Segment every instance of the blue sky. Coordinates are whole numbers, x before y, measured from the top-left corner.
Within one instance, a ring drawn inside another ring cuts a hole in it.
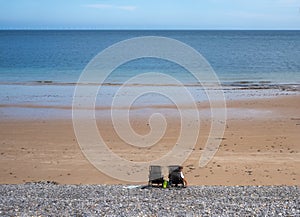
[[[300,29],[300,0],[147,0],[44,0],[0,0],[0,29],[98,29]]]

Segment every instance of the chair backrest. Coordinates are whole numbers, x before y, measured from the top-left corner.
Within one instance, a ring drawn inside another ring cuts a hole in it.
[[[155,180],[161,178],[162,178],[162,174],[161,167],[162,166],[150,165],[149,170],[149,180]]]
[[[172,165],[168,166],[169,171],[169,175],[175,170],[179,168],[181,166],[177,165]]]

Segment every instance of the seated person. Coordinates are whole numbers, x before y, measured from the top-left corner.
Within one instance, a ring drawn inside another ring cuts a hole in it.
[[[169,174],[169,182],[171,187],[173,185],[178,186],[178,184],[182,184],[185,188],[187,186],[187,182],[185,178],[184,179],[183,171],[182,173],[183,167],[181,166],[179,167]]]

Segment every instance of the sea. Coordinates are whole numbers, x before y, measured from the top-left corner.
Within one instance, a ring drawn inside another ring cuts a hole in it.
[[[0,118],[48,117],[60,117],[66,115],[49,112],[51,110],[66,108],[72,106],[73,97],[76,85],[88,63],[98,54],[116,43],[129,39],[146,36],[155,36],[171,38],[186,44],[200,53],[211,66],[224,90],[225,96],[228,100],[253,97],[267,97],[282,94],[292,94],[299,92],[300,76],[300,31],[269,31],[207,30],[165,30],[48,30],[0,30]],[[148,72],[158,72],[174,77],[188,87],[197,102],[207,99],[204,92],[189,71],[176,63],[162,59],[152,58],[141,58],[124,63],[114,70],[101,85],[106,86],[99,95],[105,98],[98,100],[97,106],[108,107],[120,86],[133,77]],[[170,103],[150,94],[150,98],[141,99],[140,103],[146,105]]]

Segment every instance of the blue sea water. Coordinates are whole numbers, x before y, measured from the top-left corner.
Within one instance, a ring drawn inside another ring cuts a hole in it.
[[[241,87],[257,85],[270,86],[279,84],[300,85],[300,31],[163,31],[154,31],[150,30],[130,31],[34,31],[28,30],[20,31],[0,31],[0,105],[30,104],[46,106],[50,105],[71,106],[74,87],[82,71],[92,58],[106,48],[118,42],[135,37],[146,36],[160,36],[172,38],[187,44],[202,54],[213,68],[221,82],[224,86]],[[161,72],[173,76],[185,84],[194,84],[195,80],[188,72],[178,65],[168,61],[150,58],[145,58],[129,62],[116,69],[107,80],[107,83],[119,84],[134,76],[144,72]],[[111,86],[105,89],[107,95],[114,93],[117,87]],[[191,92],[203,95],[196,86]],[[12,115],[2,108],[0,115]],[[34,114],[35,112],[27,108],[25,113]],[[8,110],[14,114],[18,108]]]
[[[81,72],[89,61],[97,54],[114,43],[134,37],[145,36],[163,36],[179,40],[189,45],[201,53],[213,67],[221,82],[244,81],[268,81],[274,83],[300,83],[300,31],[150,31],[0,31],[0,82],[23,82],[46,81],[71,83],[77,81]],[[177,75],[184,79],[188,74],[175,64],[160,60],[150,59],[134,61],[123,66],[111,78],[113,82],[118,82],[121,77],[130,77],[135,74],[146,71],[160,71]]]

